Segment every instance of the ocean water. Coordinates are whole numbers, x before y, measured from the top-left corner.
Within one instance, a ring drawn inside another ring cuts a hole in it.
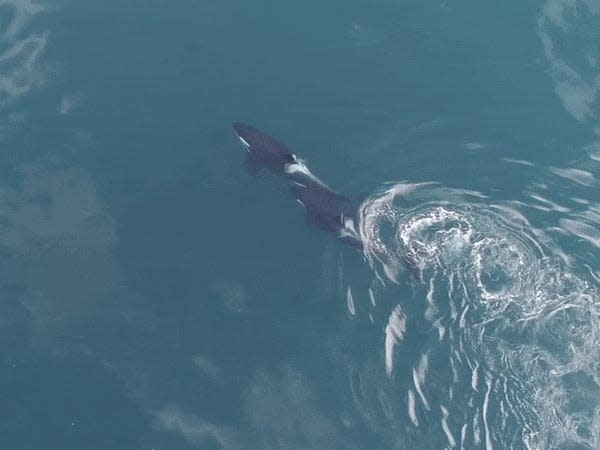
[[[599,449],[600,441],[600,1],[469,2],[396,0],[326,2],[145,0],[87,2],[36,0],[0,0],[0,449]],[[306,223],[303,212],[278,178],[265,174],[255,177],[243,170],[243,150],[230,127],[233,121],[249,122],[286,143],[328,184],[359,201],[363,253]]]

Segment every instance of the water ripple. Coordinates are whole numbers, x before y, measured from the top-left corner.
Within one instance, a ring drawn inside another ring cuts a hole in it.
[[[453,190],[432,184],[413,185],[405,183],[391,186],[367,200],[361,207],[361,236],[365,245],[365,256],[379,279],[391,287],[412,275],[414,296],[422,299],[424,323],[419,324],[420,317],[406,316],[402,331],[416,327],[433,330],[432,338],[421,336],[418,344],[407,335],[388,344],[386,350],[387,373],[391,373],[391,354],[395,345],[422,345],[422,359],[414,363],[412,371],[413,382],[407,390],[409,420],[412,426],[437,432],[450,446],[493,448],[562,448],[573,446],[597,448],[600,443],[600,306],[595,284],[576,272],[557,244],[541,230],[535,228],[513,204],[484,204],[479,193]],[[561,224],[571,233],[593,241],[598,232],[570,219],[562,219]],[[394,324],[402,310],[396,307],[388,322]],[[435,373],[428,369],[430,362],[436,367]]]

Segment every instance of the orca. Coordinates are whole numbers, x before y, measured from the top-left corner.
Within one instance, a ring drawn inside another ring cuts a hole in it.
[[[247,167],[251,173],[255,174],[264,168],[274,173],[283,175],[286,164],[290,164],[295,162],[295,156],[280,142],[263,133],[259,130],[243,123],[235,122],[232,125],[240,141],[245,147],[247,151],[246,163]]]
[[[324,183],[311,172],[302,160],[282,143],[259,130],[251,126],[236,121],[232,126],[240,141],[247,150],[246,165],[251,174],[256,174],[264,170],[284,178],[290,185],[290,191],[296,200],[305,207],[307,221],[323,230],[334,234],[344,242],[358,249],[363,248],[358,229],[358,211],[357,202],[345,196],[338,193]]]

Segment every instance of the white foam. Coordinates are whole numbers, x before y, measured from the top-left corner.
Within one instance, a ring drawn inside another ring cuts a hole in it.
[[[592,173],[588,171],[580,169],[572,168],[550,168],[550,171],[559,176],[563,178],[568,179],[584,186],[589,187],[593,186],[595,183],[595,178]]]
[[[531,193],[530,196],[532,198],[549,206],[551,210],[563,213],[567,213],[571,210],[568,208],[551,201],[537,194]]]
[[[433,324],[433,326],[437,329],[439,341],[441,341],[444,339],[446,332],[446,327],[444,327],[443,323],[442,325],[443,317],[439,317]]]
[[[479,416],[478,411],[476,411],[473,420],[473,435],[474,443],[478,445],[479,444],[481,443],[481,433],[479,421]]]
[[[487,144],[479,142],[468,142],[464,144],[464,146],[467,150],[471,150],[471,151],[475,150],[479,150],[483,149],[487,147]]]
[[[474,391],[478,391],[478,377],[479,363],[476,363],[476,364],[472,370],[471,379],[471,386]]]
[[[430,406],[428,401],[423,391],[422,387],[424,383],[428,367],[428,355],[423,353],[418,367],[415,371],[414,367],[412,372],[413,378],[413,382],[416,390],[426,410],[430,410]]]
[[[600,231],[596,228],[580,220],[576,221],[571,219],[560,219],[559,223],[563,228],[567,230],[574,235],[579,237],[587,241],[596,247],[600,249]]]
[[[348,286],[347,289],[347,294],[346,296],[348,309],[351,315],[354,316],[356,315],[356,310],[352,293],[350,286]]]
[[[576,442],[593,449],[600,440],[600,413],[597,428],[591,424],[582,425],[586,435],[573,431],[583,413],[567,409],[565,374],[589,378],[591,386],[584,393],[580,387],[570,388],[579,395],[596,396],[600,390],[593,383],[600,383],[600,308],[596,300],[600,297],[594,284],[600,277],[588,263],[584,281],[572,271],[576,260],[568,258],[546,232],[535,228],[521,212],[534,207],[524,203],[515,209],[515,202],[492,205],[442,191],[436,201],[436,188],[427,188],[402,197],[393,197],[390,190],[362,205],[359,223],[366,256],[383,285],[391,280],[378,276],[379,269],[396,274],[394,268],[407,259],[419,272],[420,280],[414,280],[413,287],[426,317],[446,340],[428,339],[422,352],[438,359],[440,350],[449,356],[446,382],[426,384],[419,365],[412,369],[412,383],[407,389],[416,409],[418,400],[429,405],[425,392],[433,399],[446,398],[448,411],[461,411],[468,424],[447,422],[446,426],[457,425],[462,446],[484,446],[487,450],[525,446],[529,440],[534,449],[547,442]],[[590,254],[600,245],[600,233],[595,225],[600,222],[600,207],[590,202],[584,212],[568,208],[574,204],[561,201],[565,206],[549,200],[552,196],[534,194],[535,203],[562,214],[561,229],[588,241]],[[388,321],[386,332],[386,371],[390,374],[397,341]],[[491,374],[508,374],[496,384]],[[589,411],[600,410],[599,403],[594,399]],[[522,341],[509,336],[524,336]]]
[[[584,150],[588,152],[590,159],[591,159],[597,162],[600,162],[600,140],[591,143],[586,146],[585,146]]]
[[[463,450],[467,447],[465,447],[465,443],[467,435],[468,429],[468,425],[469,424],[465,423],[462,428],[461,431],[461,450]]]
[[[372,288],[368,288],[370,289],[368,291],[370,300],[373,307],[376,307],[376,302],[374,294]]]
[[[502,160],[509,163],[522,165],[527,166],[534,166],[534,164],[528,161],[524,160],[509,158],[502,158]]]
[[[419,422],[417,417],[416,410],[415,396],[413,391],[410,388],[408,391],[408,410],[409,416],[413,424],[418,427],[419,426]]]
[[[456,441],[448,425],[447,421],[449,414],[447,409],[442,405],[440,405],[440,408],[442,412],[442,428],[448,440],[450,447],[455,447],[456,445]]]
[[[483,417],[485,436],[486,450],[493,450],[493,448],[487,417],[489,403],[489,399],[491,391],[491,380],[486,378],[486,383],[488,388],[484,399],[482,415]]]
[[[398,304],[389,316],[388,323],[385,329],[386,338],[385,341],[385,362],[386,372],[388,376],[391,376],[393,368],[393,359],[394,347],[399,344],[403,340],[406,329],[406,318],[400,306]]]

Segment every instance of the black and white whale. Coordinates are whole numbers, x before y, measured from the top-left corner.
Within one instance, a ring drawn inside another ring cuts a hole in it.
[[[306,208],[307,221],[326,231],[336,234],[340,239],[354,247],[362,249],[362,244],[358,231],[358,203],[336,192],[319,179],[306,167],[305,163],[287,148],[284,144],[251,126],[237,122],[232,125],[239,139],[248,152],[246,162],[249,171],[254,174],[264,169],[274,174],[281,176],[291,184],[291,194]]]

